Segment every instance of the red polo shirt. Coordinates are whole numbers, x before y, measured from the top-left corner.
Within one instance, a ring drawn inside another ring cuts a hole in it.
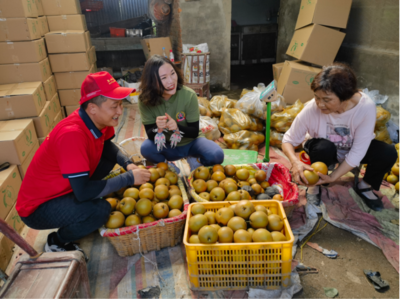
[[[104,142],[114,136],[114,127],[106,127],[100,131],[95,126],[89,117],[83,109],[78,109],[58,124],[50,133],[35,154],[33,159],[29,166],[21,186],[16,205],[16,209],[21,217],[26,217],[33,213],[39,205],[54,198],[64,195],[73,191],[68,178],[83,176],[91,176],[96,169],[100,161],[103,150]]]

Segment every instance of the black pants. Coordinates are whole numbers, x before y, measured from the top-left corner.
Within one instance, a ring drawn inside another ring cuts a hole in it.
[[[73,192],[67,194],[48,201],[40,205],[32,214],[27,217],[21,217],[24,223],[32,229],[42,230],[58,228],[57,235],[60,241],[64,243],[70,242],[78,240],[96,230],[107,222],[111,210],[111,206],[105,199],[96,199],[82,202],[78,201]],[[107,160],[101,160],[96,170],[91,179],[98,180],[103,178],[111,171],[115,164]]]
[[[361,164],[367,164],[366,171],[363,180],[371,185],[374,190],[379,190],[382,181],[385,174],[390,171],[397,159],[397,152],[394,146],[374,139],[372,140],[365,156],[361,161]],[[337,150],[334,143],[326,139],[314,138],[305,142],[304,149],[310,157],[311,163],[318,162],[324,162],[327,166],[338,163],[337,156]]]

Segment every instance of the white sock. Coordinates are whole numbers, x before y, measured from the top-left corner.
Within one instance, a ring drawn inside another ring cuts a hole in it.
[[[366,192],[362,192],[362,194],[366,197],[371,200],[378,200],[378,197],[372,192],[374,191],[368,191]],[[361,189],[370,188],[371,186],[363,180],[360,180],[362,181],[358,183],[358,188]]]

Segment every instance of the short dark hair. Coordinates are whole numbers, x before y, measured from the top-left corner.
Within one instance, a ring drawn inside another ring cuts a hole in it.
[[[108,98],[101,95],[96,97],[95,97],[91,99],[88,101],[84,102],[81,106],[84,110],[86,110],[88,106],[89,103],[92,103],[98,106],[99,107],[106,101],[107,101]]]
[[[317,74],[311,84],[311,89],[315,92],[321,90],[327,92],[332,92],[339,98],[341,102],[351,99],[354,94],[358,92],[357,85],[357,80],[354,71],[347,64],[341,63],[334,63],[331,65],[325,66],[320,73]]]
[[[145,105],[152,106],[156,106],[162,102],[161,96],[162,96],[165,90],[159,76],[159,70],[161,66],[167,63],[171,65],[176,73],[178,77],[178,83],[177,90],[180,90],[184,82],[183,76],[180,69],[173,63],[165,57],[158,55],[152,55],[146,63],[143,70],[140,83],[141,94],[139,96],[139,100]]]

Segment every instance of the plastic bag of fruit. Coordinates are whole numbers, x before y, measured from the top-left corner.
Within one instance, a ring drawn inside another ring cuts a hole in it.
[[[233,100],[224,95],[216,95],[218,96],[214,96],[210,101],[209,107],[214,116],[220,117],[222,112],[222,109],[225,108],[234,108],[237,101],[238,100]]]
[[[217,124],[214,120],[207,116],[200,116],[200,130],[204,133],[206,138],[210,140],[216,140],[221,137],[221,132],[220,132]]]
[[[284,133],[277,132],[276,130],[271,129],[270,132],[270,146],[273,146],[281,149],[282,145],[282,141],[283,139]],[[300,146],[295,147],[296,150],[302,148],[302,144],[298,145]]]
[[[376,135],[375,139],[382,141],[388,144],[392,144],[393,143],[390,137],[390,135],[387,129],[386,125],[381,125],[383,126],[375,127],[375,135]]]
[[[376,121],[375,128],[382,127],[390,120],[391,116],[390,112],[389,112],[383,108],[381,107],[383,106],[378,105],[376,108]]]
[[[232,149],[249,150],[253,150],[258,151],[258,145],[264,142],[265,138],[264,134],[259,132],[254,132],[246,130],[243,130],[238,132],[224,135],[223,139],[227,145],[228,148]]]
[[[276,131],[283,133],[284,133],[289,129],[295,118],[300,112],[303,108],[304,107],[303,103],[299,100],[298,100],[291,106],[289,106],[281,112],[275,113],[271,115],[271,127],[276,129]]]
[[[244,95],[240,99],[236,104],[235,107],[245,113],[258,118],[265,119],[266,117],[266,105],[265,103],[260,101],[259,96],[260,98],[260,92],[255,86],[254,91],[249,92]]]
[[[246,94],[249,92],[253,91],[245,88],[244,88],[241,93],[240,98],[241,98]]]
[[[248,115],[244,113],[238,109],[232,108],[225,108],[222,112],[219,124],[217,125],[223,134],[228,134],[237,132],[241,130],[262,131],[263,129],[263,124],[260,119],[255,118]]]
[[[210,109],[209,108],[209,102],[206,97],[198,97],[198,101],[199,105],[200,115],[205,116],[207,116],[212,117],[212,113]]]

